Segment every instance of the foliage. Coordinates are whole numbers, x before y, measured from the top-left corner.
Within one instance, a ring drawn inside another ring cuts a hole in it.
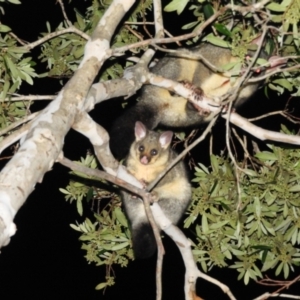
[[[3,37],[0,33],[0,50],[1,48],[0,62],[0,128],[4,128],[16,121],[22,118],[30,112],[28,111],[30,103],[26,105],[23,101],[9,102],[3,102],[2,100],[16,92],[20,88],[22,81],[26,81],[29,84],[33,84],[33,78],[37,76],[33,68],[32,68],[34,64],[31,57],[23,57],[27,52],[26,50],[16,46],[16,41],[6,33]],[[3,31],[0,27],[0,32]]]
[[[82,201],[86,198],[94,211],[95,220],[93,222],[87,217],[83,223],[70,224],[73,229],[81,233],[80,239],[82,242],[82,249],[86,251],[85,257],[89,263],[94,263],[98,266],[107,265],[106,272],[106,281],[98,284],[96,289],[102,289],[114,284],[114,278],[112,274],[112,265],[116,264],[122,267],[127,266],[129,260],[133,260],[133,252],[131,246],[131,237],[127,220],[121,208],[120,197],[114,192],[106,191],[108,190],[90,184],[91,180],[99,180],[77,172],[70,172],[71,174],[79,176],[84,180],[79,181],[78,178],[72,179],[66,189],[59,189],[65,196],[66,200],[71,202],[76,200],[78,213],[82,216],[83,212],[83,208]],[[87,155],[85,159],[81,158],[80,164],[96,169],[96,162],[95,157],[91,155]],[[106,182],[101,180],[102,183],[106,184]]]
[[[75,230],[81,232],[80,240],[82,241],[82,249],[86,251],[85,257],[90,264],[92,262],[99,266],[107,265],[106,272],[106,281],[98,284],[95,289],[102,289],[114,284],[114,278],[111,266],[115,264],[119,265],[123,267],[128,265],[129,260],[133,260],[133,252],[131,248],[131,238],[126,217],[125,216],[120,207],[120,202],[118,196],[112,193],[104,196],[109,197],[110,201],[100,212],[94,214],[95,220],[93,224],[87,217],[84,222],[80,224],[71,224],[71,227]],[[101,200],[103,196],[103,191],[100,190],[98,195],[94,197],[93,201],[98,201],[101,205]]]
[[[240,166],[239,182],[241,190],[241,203],[238,203],[238,192],[233,167],[229,160],[221,157],[211,156],[211,171],[201,164],[196,169],[194,182],[199,186],[193,191],[193,201],[189,209],[189,216],[185,221],[185,227],[195,227],[196,239],[194,246],[194,255],[205,271],[215,266],[235,268],[240,273],[238,280],[243,278],[246,285],[250,278],[257,280],[267,270],[276,268],[276,275],[283,273],[285,278],[288,278],[290,271],[294,271],[293,266],[300,266],[300,224],[299,220],[300,212],[299,192],[300,188],[300,179],[299,149],[284,149],[270,145],[270,151],[259,152],[255,155],[257,159],[254,168]],[[196,222],[201,218],[201,223]]]
[[[193,250],[196,259],[200,264],[203,270],[207,271],[214,266],[235,268],[239,273],[238,279],[243,279],[246,284],[252,279],[257,280],[267,270],[276,268],[276,275],[283,273],[286,279],[294,265],[300,265],[300,253],[297,247],[300,243],[299,203],[297,199],[299,182],[298,151],[294,149],[283,149],[270,145],[270,151],[256,154],[255,168],[249,166],[245,168],[240,164],[242,170],[239,175],[239,182],[241,190],[241,208],[237,208],[238,194],[234,168],[228,158],[211,156],[211,170],[200,163],[196,170],[194,182],[197,186],[193,191],[193,201],[189,210],[189,215],[185,221],[185,227],[193,229],[196,235]],[[87,218],[83,223],[71,226],[82,233],[81,238],[88,262],[93,262],[99,265],[107,264],[110,271],[113,264],[126,265],[133,256],[130,241],[130,234],[127,223],[120,209],[120,203],[115,194],[93,187],[93,200],[101,202],[110,197],[114,200],[101,208],[95,215],[94,223]],[[260,35],[251,13],[246,14],[243,22],[237,22],[230,28],[229,24],[234,16],[232,11],[227,11],[222,18],[213,24],[215,31],[207,33],[203,39],[218,46],[230,48],[235,56],[241,57],[239,63],[225,65],[223,69],[239,72],[246,65],[245,56],[249,50],[256,50],[257,46],[252,43]],[[183,25],[184,30],[196,30],[212,15],[222,7],[221,2],[207,1],[192,2],[173,0],[165,7],[165,11],[181,13],[187,8],[192,11],[195,20]],[[279,32],[270,32],[264,47],[269,54],[276,49],[276,54],[285,56],[298,54],[298,33],[296,25],[292,35],[283,36],[284,43],[279,42]],[[273,2],[268,5],[270,20],[276,24],[284,26],[286,30],[299,22],[291,17],[291,8],[297,1],[287,1],[282,3]],[[299,71],[295,69],[293,73],[278,73],[268,80],[268,87],[282,94],[286,90],[298,96],[299,90]],[[105,7],[100,7],[98,1],[93,1],[93,5],[84,18],[77,13],[76,27],[89,33],[103,13]],[[124,46],[138,41],[124,25],[114,39],[112,47]],[[72,199],[80,203],[78,211],[81,215],[82,200],[90,187],[74,181],[69,185],[69,192],[78,184],[77,193],[72,192]],[[112,65],[102,73],[102,80],[119,77],[124,65],[112,61]],[[98,284],[98,290],[114,283],[111,273],[107,273],[107,281]],[[137,21],[138,6],[128,20]],[[198,42],[198,36],[187,44]],[[267,61],[261,60],[259,65],[265,65]],[[292,66],[296,62],[288,62],[286,66]],[[132,54],[139,54],[138,48]],[[131,27],[135,30],[136,26]]]
[[[61,188],[59,189],[64,195],[65,193],[65,199],[71,203],[75,200],[77,205],[77,210],[80,216],[83,214],[83,207],[82,202],[85,198],[88,202],[93,196],[93,191],[92,187],[87,186],[84,182],[80,182],[77,180],[71,180],[69,184],[66,188],[66,189]],[[79,161],[78,163],[93,169],[97,168],[97,164],[94,156],[90,155],[87,155],[86,159],[82,158],[81,159],[80,163]],[[73,172],[73,171],[69,174],[79,176],[85,179],[94,179],[90,177],[78,172]]]
[[[235,171],[228,158],[212,155],[210,169],[199,163],[195,173],[193,199],[185,225],[195,232],[193,251],[196,259],[206,271],[214,266],[235,268],[240,273],[239,278],[248,283],[250,279],[257,279],[267,270],[276,268],[276,275],[283,274],[286,278],[295,265],[300,263],[299,246],[300,242],[299,193],[300,189],[299,153],[298,149],[285,149],[269,145],[270,150],[257,153],[250,166],[239,163],[241,170],[237,175],[239,179],[238,183],[241,190],[239,199]],[[46,22],[44,32],[40,34],[41,42],[41,51],[38,57],[33,59],[29,49],[14,36],[9,25],[0,23],[0,100],[0,128],[4,128],[28,113],[29,105],[22,101],[14,102],[8,100],[19,91],[23,84],[34,84],[39,77],[48,76],[58,80],[72,76],[82,58],[85,42],[84,33],[89,36],[113,0],[102,1],[92,0],[84,14],[75,8],[75,21],[73,26],[84,34],[79,35],[75,32],[60,34],[50,38],[49,34],[67,29],[69,25],[67,21],[62,21],[55,30],[50,23]],[[272,75],[266,82],[266,86],[280,94],[300,96],[299,53],[299,32],[300,4],[299,0],[274,0],[267,3],[267,8],[255,13],[249,10],[241,13],[236,9],[226,9],[202,35],[181,43],[184,46],[203,41],[231,49],[233,54],[241,59],[237,63],[224,66],[226,70],[234,71],[233,78],[244,71],[249,64],[245,54],[250,50],[256,50],[257,46],[253,41],[257,40],[265,29],[267,39],[262,48],[268,53],[289,58],[284,67],[289,69]],[[100,187],[82,174],[71,174],[81,176],[80,180],[73,177],[69,185],[61,191],[69,202],[76,202],[79,215],[84,215],[84,200],[99,206],[95,211],[93,220],[86,218],[84,222],[70,226],[81,233],[82,248],[86,251],[86,257],[89,263],[93,262],[100,266],[107,265],[107,281],[99,284],[96,288],[101,289],[114,283],[111,267],[114,263],[125,267],[133,257],[128,226],[117,195],[108,185]],[[166,15],[177,12],[176,20],[182,24],[179,33],[196,32],[214,13],[222,11],[226,5],[235,5],[239,8],[260,3],[262,1],[226,1],[204,0],[194,1],[172,0],[165,7]],[[151,19],[152,1],[148,0],[138,2],[115,34],[112,43],[112,49],[132,44],[152,37],[154,31],[152,26],[146,29],[136,22]],[[105,80],[121,78],[124,68],[132,63],[117,57],[109,59],[100,75],[98,80]],[[144,47],[136,47],[129,50],[124,57],[131,56],[139,58]],[[96,169],[96,160],[90,155],[80,163]],[[45,67],[44,73],[38,75],[35,67],[41,63]],[[265,60],[260,60],[256,62],[262,69],[267,66]],[[172,31],[173,24],[166,24],[166,29]],[[13,4],[18,4],[19,0],[7,0]],[[5,4],[6,0],[0,0],[1,4]]]
[[[241,202],[238,206],[238,194],[233,164],[227,158],[211,155],[211,168],[206,167],[200,163],[195,168],[194,188],[192,202],[188,210],[188,215],[184,223],[185,228],[190,228],[195,234],[193,246],[194,257],[204,271],[208,271],[214,267],[228,267],[236,269],[239,273],[238,280],[243,279],[246,285],[250,279],[256,280],[261,277],[266,270],[275,269],[276,276],[283,274],[286,279],[295,266],[300,266],[300,204],[299,200],[300,182],[300,153],[298,149],[286,149],[269,145],[269,151],[264,151],[257,153],[251,164],[245,167],[241,162],[241,171],[239,175],[239,182],[241,190]],[[105,202],[108,198],[112,200],[95,213],[95,224],[87,218],[83,223],[70,226],[74,229],[83,233],[80,238],[83,242],[82,249],[86,250],[86,259],[99,265],[107,264],[109,272],[113,264],[126,265],[133,257],[130,239],[130,233],[126,219],[120,208],[120,201],[118,196],[114,193],[93,187],[94,191],[93,201]],[[97,288],[103,288],[111,284],[111,274],[107,274],[107,282],[99,284]]]

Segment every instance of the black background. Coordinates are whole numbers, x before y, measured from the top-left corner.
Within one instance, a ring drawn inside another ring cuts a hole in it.
[[[68,185],[68,169],[56,164],[51,172],[46,174],[42,183],[37,185],[34,191],[17,214],[15,220],[18,230],[8,246],[1,249],[0,262],[0,299],[58,299],[138,299],[149,300],[155,299],[155,258],[130,263],[128,268],[115,267],[116,285],[107,289],[103,296],[103,291],[96,291],[95,286],[104,280],[105,268],[88,265],[84,257],[84,251],[80,250],[79,234],[70,228],[68,224],[85,220],[78,216],[75,205],[65,201],[63,195],[57,190]],[[55,28],[62,19],[61,10],[55,0],[26,0],[19,6],[7,4],[3,5],[5,13],[1,21],[12,28],[13,32],[23,39],[31,42],[37,39],[39,32],[46,31],[46,21],[50,22],[51,28]],[[163,299],[184,299],[183,292],[184,267],[178,250],[169,239],[164,238],[167,254],[164,259],[163,280]],[[246,288],[242,282],[237,281],[237,272],[233,270],[215,268],[208,274],[230,286],[237,299],[252,299],[267,291],[267,287],[262,287],[252,282]],[[78,159],[86,154],[86,150],[91,147],[87,139],[72,131],[66,136],[64,152],[69,159]],[[61,88],[56,79],[37,79],[34,86],[23,85],[22,94],[54,94]],[[112,100],[98,106],[91,115],[108,128],[115,116],[119,112],[120,105]],[[201,291],[200,295],[206,299],[228,299],[219,288],[202,281],[197,286]],[[260,96],[256,96],[251,107],[246,108],[250,114],[257,112],[257,103],[263,110],[268,108],[268,102],[261,102]],[[90,2],[75,0],[70,3],[84,13],[84,9]],[[71,20],[74,20],[74,12],[66,5],[67,12]],[[84,210],[85,216],[91,216],[89,205],[85,205]],[[39,109],[47,103],[43,102],[34,105],[33,110]],[[33,50],[33,55],[38,55],[40,48]],[[288,291],[296,293],[296,287]],[[109,115],[113,110],[118,111],[113,115]],[[278,106],[282,108],[283,102],[279,102]],[[222,124],[218,127],[223,130]],[[40,68],[39,72],[45,71]]]

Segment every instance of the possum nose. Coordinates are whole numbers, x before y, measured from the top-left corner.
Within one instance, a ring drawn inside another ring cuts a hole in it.
[[[149,160],[147,156],[145,155],[140,158],[140,162],[145,165],[147,165],[149,162]]]

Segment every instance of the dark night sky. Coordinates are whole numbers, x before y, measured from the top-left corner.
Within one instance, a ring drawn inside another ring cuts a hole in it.
[[[17,214],[15,220],[18,229],[16,235],[12,237],[10,244],[1,249],[0,262],[0,272],[1,300],[20,299],[28,299],[32,300],[43,299],[103,299],[107,300],[122,299],[136,299],[151,300],[155,299],[155,258],[131,263],[128,268],[115,268],[116,278],[116,286],[107,289],[104,296],[101,291],[95,291],[95,286],[104,280],[105,269],[88,264],[83,256],[84,252],[80,249],[79,234],[69,227],[70,223],[84,220],[77,215],[75,204],[67,203],[58,189],[68,184],[67,169],[59,165],[55,165],[52,171],[46,174],[42,183],[37,185],[35,190]],[[30,7],[23,5],[17,6],[4,4],[5,14],[1,21],[5,24],[10,26],[17,35],[23,39],[31,42],[37,38],[40,31],[46,31],[45,20],[50,22],[51,28],[55,28],[62,19],[59,5],[55,5],[56,0],[30,0]],[[164,299],[183,299],[183,282],[184,270],[179,253],[173,243],[166,238],[166,250],[163,287]],[[231,270],[214,269],[210,274],[230,286],[238,299],[250,299],[266,291],[266,288],[260,288],[253,283],[245,289],[242,283],[236,281],[237,273]],[[91,148],[87,140],[72,131],[66,138],[65,155],[71,159],[78,159],[86,154],[86,149]],[[23,93],[42,94],[55,94],[60,88],[55,80],[47,79],[39,79],[34,87],[27,87],[22,90]],[[218,288],[202,282],[203,291],[201,295],[208,299],[228,299]],[[108,124],[109,118],[105,112],[109,111],[104,104],[92,114],[102,120],[106,114]],[[83,14],[86,2],[73,0],[71,4],[80,8]],[[85,206],[84,211],[91,216],[89,207]],[[74,15],[72,9],[68,13],[71,19]],[[38,49],[33,53],[38,53]]]

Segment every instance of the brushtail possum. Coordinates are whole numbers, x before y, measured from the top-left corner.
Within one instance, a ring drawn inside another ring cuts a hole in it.
[[[178,128],[195,127],[200,124],[210,120],[211,115],[206,116],[202,114],[186,99],[171,92],[163,88],[149,85],[145,85],[141,91],[141,95],[137,104],[129,109],[119,118],[114,123],[110,132],[110,146],[113,153],[117,159],[125,158],[134,139],[134,133],[133,129],[136,121],[141,120],[150,131],[160,125],[172,128]],[[167,55],[158,62],[151,70],[154,73],[175,81],[179,81],[188,82],[202,91],[203,95],[212,99],[216,102],[220,101],[220,97],[225,95],[233,86],[229,78],[220,73],[215,73],[211,70],[200,60],[196,60],[185,58],[174,57]],[[213,65],[219,68],[238,59],[232,56],[230,49],[221,48],[210,44],[204,43],[199,46],[191,49],[191,52],[200,54]],[[259,83],[248,83],[240,89],[235,105],[236,107],[244,102],[257,90]],[[264,52],[260,56],[265,57]]]
[[[164,171],[169,164],[177,155],[170,147],[173,134],[171,131],[160,133],[148,130],[140,121],[135,123],[134,133],[135,135],[135,140],[131,146],[129,154],[125,162],[128,171],[145,185],[149,184],[154,181],[159,174]],[[191,200],[191,188],[184,163],[181,161],[170,170],[166,174],[153,189],[152,193],[165,214],[169,218],[171,222],[175,224],[179,221]],[[130,222],[132,235],[133,249],[136,258],[146,258],[152,256],[156,249],[156,243],[153,231],[145,212],[144,205],[141,199],[122,190],[121,195],[126,214]]]

